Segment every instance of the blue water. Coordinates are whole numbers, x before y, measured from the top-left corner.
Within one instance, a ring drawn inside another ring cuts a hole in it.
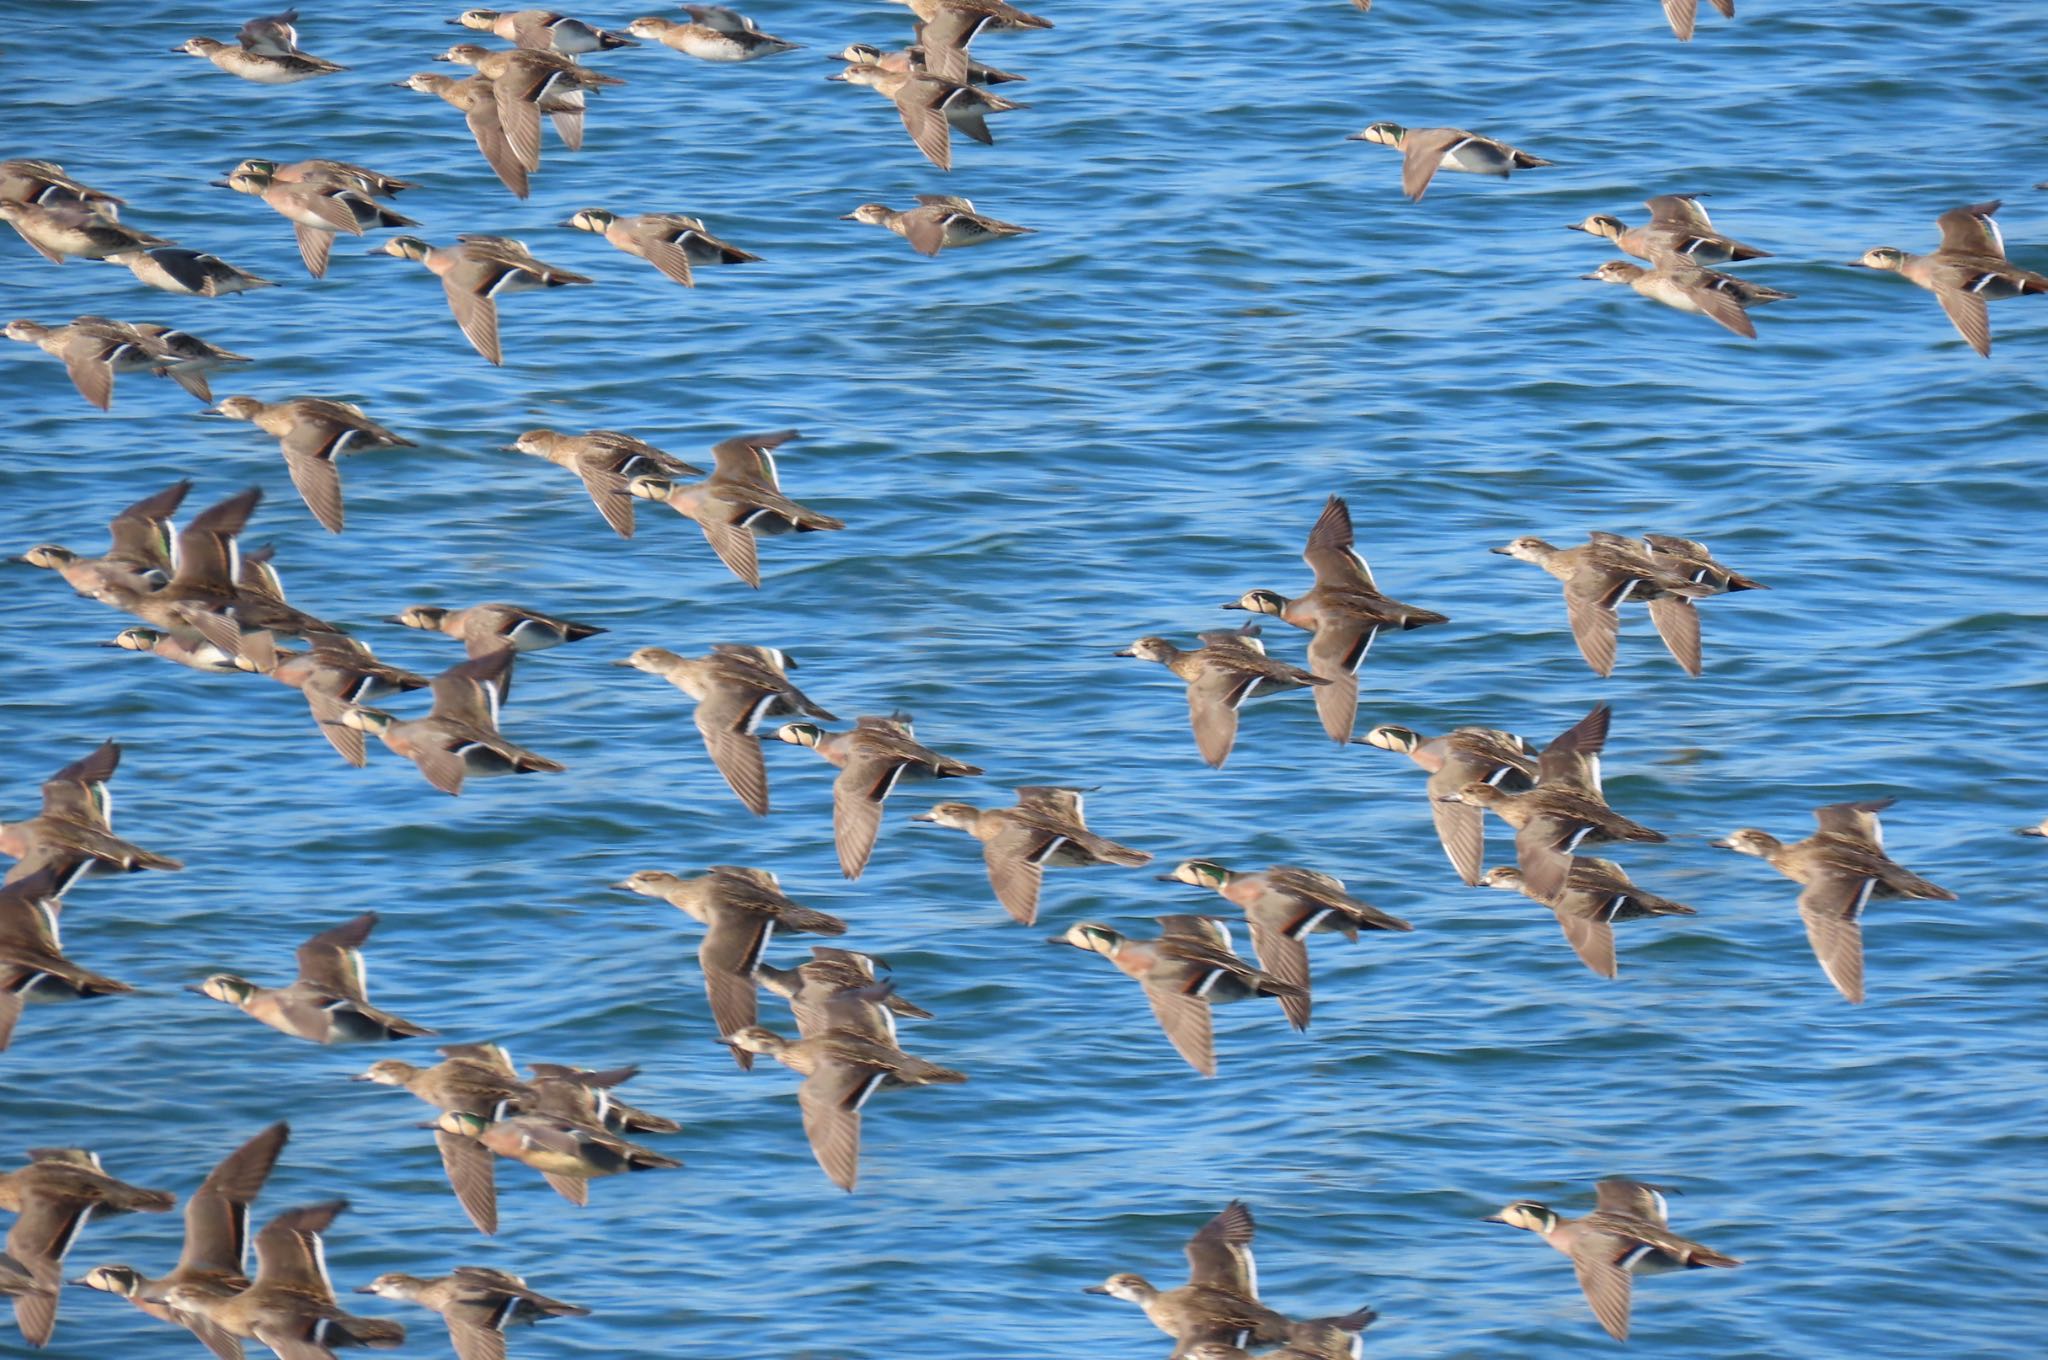
[[[241,17],[199,4],[10,4],[5,154],[44,156],[132,202],[125,218],[286,284],[221,302],[153,293],[119,270],[0,247],[8,315],[172,321],[260,359],[217,393],[347,396],[420,446],[347,461],[348,532],[322,532],[292,493],[273,440],[133,374],[101,415],[32,347],[0,353],[11,423],[0,462],[0,546],[96,545],[116,509],[181,476],[198,480],[189,511],[257,482],[268,492],[248,541],[274,541],[295,601],[428,672],[460,659],[453,643],[379,622],[405,604],[510,599],[612,631],[522,662],[507,733],[570,768],[440,796],[388,752],[347,769],[282,687],[96,648],[128,621],[23,566],[0,567],[0,816],[25,816],[39,779],[109,735],[123,742],[119,828],[189,869],[81,885],[66,916],[68,949],[141,995],[30,1011],[0,1066],[0,1143],[93,1146],[123,1178],[188,1194],[216,1158],[275,1118],[295,1132],[258,1212],[344,1193],[355,1203],[327,1243],[336,1283],[490,1263],[597,1312],[514,1337],[513,1354],[1033,1360],[1164,1355],[1137,1310],[1078,1291],[1119,1268],[1177,1283],[1184,1237],[1232,1196],[1255,1205],[1265,1297],[1300,1316],[1377,1307],[1369,1354],[1546,1360],[1608,1351],[1563,1257],[1479,1218],[1519,1196],[1584,1212],[1594,1177],[1626,1173],[1682,1187],[1674,1224],[1748,1264],[1638,1288],[1634,1350],[1683,1357],[2039,1356],[2048,1230],[2038,843],[2010,833],[2048,811],[2040,778],[2045,305],[1994,304],[1994,358],[1971,355],[1925,292],[1842,264],[1878,243],[1929,250],[1941,210],[1996,197],[2015,260],[2048,268],[2037,14],[2026,7],[1757,0],[1678,46],[1652,1],[1186,7],[1045,4],[1054,32],[985,38],[977,55],[1032,76],[989,149],[959,140],[950,177],[922,163],[884,100],[826,82],[821,50],[908,33],[901,8],[763,0],[757,18],[809,51],[726,69],[650,47],[606,56],[581,155],[549,142],[530,202],[510,198],[443,103],[391,87],[455,37],[453,4],[310,7],[302,40],[352,72],[284,89],[242,84],[168,48]],[[1054,872],[1036,930],[1008,921],[964,835],[904,824],[933,795],[900,791],[865,879],[837,876],[826,765],[794,747],[770,750],[773,817],[749,817],[715,776],[675,690],[607,663],[644,644],[693,652],[722,639],[786,646],[810,695],[843,715],[908,708],[927,742],[991,772],[946,793],[995,806],[1014,783],[1088,784],[1095,826],[1159,856],[1322,867],[1418,929],[1314,947],[1315,1026],[1295,1036],[1267,1001],[1219,1011],[1220,1078],[1198,1080],[1163,1042],[1135,986],[1047,933],[1221,904],[1135,871]],[[1407,761],[1326,742],[1304,695],[1254,705],[1226,771],[1200,765],[1170,677],[1109,654],[1141,633],[1193,634],[1249,586],[1302,589],[1301,539],[1328,493],[1347,495],[1382,586],[1455,622],[1380,642],[1366,666],[1359,724],[1501,725],[1540,741],[1610,700],[1609,795],[1673,840],[1624,855],[1637,880],[1700,914],[1621,927],[1619,982],[1581,968],[1541,907],[1452,877]],[[582,1212],[502,1162],[502,1235],[477,1237],[447,1191],[417,1101],[344,1079],[381,1055],[301,1045],[180,988],[221,967],[279,982],[305,935],[372,908],[374,999],[455,1039],[504,1039],[522,1059],[644,1066],[626,1096],[688,1123],[658,1145],[688,1168],[599,1184]],[[739,1072],[713,1039],[687,918],[604,887],[638,868],[773,867],[799,901],[841,915],[935,1018],[903,1039],[973,1081],[871,1102],[858,1193],[841,1195],[811,1161],[785,1069]],[[398,204],[430,239],[508,232],[599,285],[505,303],[503,370],[470,352],[428,274],[344,239],[325,282],[306,279],[282,218],[209,182],[245,156],[353,159],[422,182]],[[765,543],[758,595],[724,574],[692,527],[649,505],[633,542],[612,536],[568,474],[496,448],[532,426],[628,429],[687,457],[737,431],[798,426],[784,484],[849,529]],[[1570,542],[1590,529],[1690,533],[1775,589],[1705,604],[1706,676],[1688,681],[1632,611],[1611,681],[1584,668],[1549,578],[1484,550],[1525,532]],[[1895,793],[1889,848],[1961,900],[1878,904],[1868,926],[1869,1005],[1843,1003],[1809,956],[1787,880],[1707,844],[1743,824],[1797,837],[1819,803]],[[1757,313],[1757,342],[1579,278],[1609,255],[1562,224],[1672,190],[1707,193],[1722,228],[1775,253],[1746,272],[1800,296]],[[764,263],[702,272],[689,293],[559,220],[595,206],[693,212]],[[1342,138],[1380,119],[1473,127],[1560,163],[1504,182],[1447,173],[1410,205],[1392,151]],[[1040,234],[930,261],[840,213],[957,191]],[[53,1357],[196,1355],[194,1343],[105,1295],[68,1290]],[[180,1229],[174,1215],[92,1223],[68,1262],[169,1268]],[[357,1299],[415,1328],[406,1354],[450,1353],[431,1314]]]

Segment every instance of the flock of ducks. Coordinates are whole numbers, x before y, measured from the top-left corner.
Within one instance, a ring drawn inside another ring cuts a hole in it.
[[[1222,768],[1249,699],[1309,690],[1328,738],[1404,754],[1424,772],[1431,822],[1458,879],[1541,903],[1591,972],[1616,976],[1615,923],[1694,913],[1583,850],[1668,839],[1609,805],[1600,774],[1613,711],[1603,704],[1542,746],[1493,727],[1356,729],[1359,672],[1376,637],[1448,623],[1447,615],[1386,596],[1357,547],[1348,504],[1333,494],[1308,533],[1306,590],[1250,589],[1221,608],[1270,617],[1309,634],[1300,666],[1268,653],[1259,624],[1201,633],[1194,648],[1146,635],[1116,655],[1159,663],[1184,687],[1198,758]],[[562,770],[500,730],[517,658],[606,633],[515,604],[410,605],[388,622],[460,642],[466,657],[429,678],[379,660],[365,641],[289,603],[270,551],[240,545],[263,494],[252,487],[173,524],[193,483],[180,480],[120,512],[98,557],[45,542],[22,559],[137,620],[106,643],[212,674],[268,676],[300,692],[316,730],[349,765],[366,766],[371,736],[450,796],[472,779]],[[897,1021],[929,1018],[870,955],[825,943],[786,968],[770,961],[777,933],[841,940],[849,923],[793,900],[772,871],[720,864],[695,877],[641,869],[614,887],[668,904],[704,928],[698,958],[715,1033],[743,1070],[765,1055],[798,1074],[797,1109],[818,1164],[834,1185],[857,1185],[862,1109],[877,1089],[959,1084],[968,1077],[903,1049]],[[227,1154],[187,1198],[185,1251],[167,1275],[102,1264],[72,1282],[117,1295],[232,1360],[253,1340],[287,1360],[402,1344],[404,1327],[340,1307],[321,1247],[345,1202],[286,1208],[251,1235],[251,1209],[290,1135],[277,1123]],[[1155,877],[1219,896],[1228,911],[1164,914],[1150,939],[1079,921],[1049,941],[1102,956],[1139,987],[1167,1041],[1198,1074],[1216,1075],[1213,1006],[1264,996],[1299,1030],[1312,1019],[1311,936],[1413,930],[1322,870],[1289,864],[1246,870],[1198,857]],[[497,1043],[459,1042],[428,1067],[381,1059],[358,1079],[400,1088],[432,1108],[431,1135],[457,1204],[482,1234],[497,1232],[496,1162],[520,1162],[578,1206],[594,1180],[682,1165],[631,1138],[680,1130],[615,1094],[637,1069],[534,1064],[523,1076]],[[907,714],[861,716],[846,728],[790,679],[797,661],[778,647],[729,643],[695,657],[644,646],[613,663],[668,681],[686,698],[710,763],[750,813],[771,810],[763,736],[813,751],[833,767],[832,836],[844,877],[858,880],[878,848],[887,801],[904,780],[977,779],[983,769],[921,743]],[[732,10],[705,4],[609,30],[555,12],[470,10],[449,22],[514,46],[455,45],[440,56],[474,74],[419,73],[400,83],[458,108],[491,170],[522,199],[540,165],[543,115],[568,150],[581,147],[588,97],[625,82],[580,60],[649,42],[705,61],[752,62],[796,49]],[[26,1000],[111,997],[133,990],[68,958],[57,927],[65,895],[87,877],[183,867],[114,833],[110,791],[121,749],[109,741],[46,779],[39,813],[0,826],[0,1049],[12,1039]],[[17,319],[5,334],[59,359],[87,402],[108,410],[118,373],[167,375],[218,414],[277,438],[289,476],[315,521],[336,534],[346,525],[338,460],[354,452],[413,445],[352,404],[322,397],[213,399],[210,378],[252,361],[181,329],[88,316],[58,326]],[[798,432],[739,434],[712,447],[709,470],[623,432],[530,430],[505,447],[575,474],[607,527],[633,537],[636,501],[660,502],[693,522],[731,575],[759,589],[758,538],[847,528],[784,494],[776,455]],[[1599,533],[1572,547],[1525,535],[1491,551],[1540,567],[1562,585],[1571,637],[1598,676],[1615,668],[1622,605],[1637,603],[1680,668],[1701,674],[1700,600],[1766,588],[1686,537]],[[1137,1304],[1187,1360],[1353,1356],[1373,1310],[1296,1321],[1259,1298],[1250,1209],[1233,1202],[1188,1242],[1189,1282],[1166,1290],[1123,1272],[1088,1290]],[[989,144],[988,115],[1024,107],[989,88],[1024,79],[969,57],[979,36],[1052,27],[1002,0],[906,0],[918,20],[910,47],[845,46],[836,77],[886,96],[926,160],[949,169],[952,130]],[[1955,897],[1887,857],[1878,799],[1819,808],[1816,834],[1792,843],[1746,828],[1715,844],[1765,861],[1801,887],[1796,905],[1824,975],[1852,1003],[1865,996],[1861,920],[1871,900]],[[52,1337],[66,1258],[90,1220],[174,1208],[174,1193],[124,1184],[83,1149],[40,1149],[0,1179],[0,1208],[13,1214],[0,1279],[29,1345]],[[273,283],[120,221],[121,200],[43,160],[0,162],[0,215],[45,259],[110,260],[167,292],[215,297]],[[1567,1254],[1600,1326],[1625,1340],[1633,1275],[1741,1263],[1672,1232],[1663,1187],[1608,1178],[1584,1218],[1520,1200],[1494,1216]],[[1570,225],[1648,263],[1609,262],[1592,275],[1753,337],[1746,308],[1792,295],[1710,269],[1769,254],[1719,233],[1694,196],[1665,194],[1636,227],[1603,213]],[[1030,785],[1007,807],[940,800],[907,820],[965,832],[979,844],[994,899],[1019,924],[1036,924],[1046,868],[1146,867],[1154,856],[1089,828],[1081,789]],[[370,1002],[363,953],[378,916],[364,912],[299,944],[294,978],[277,986],[218,971],[192,989],[292,1038],[320,1044],[382,1043],[437,1034]],[[323,277],[337,236],[420,226],[386,203],[415,184],[339,160],[246,160],[217,182],[289,220],[307,273]],[[2048,290],[2048,280],[2006,262],[1991,201],[1941,215],[1942,247],[1926,256],[1880,247],[1856,261],[1928,288],[1978,354],[1989,354],[1986,301]],[[507,238],[466,234],[444,247],[399,234],[375,249],[433,272],[466,339],[490,364],[502,363],[497,298],[592,282]],[[496,1270],[464,1265],[437,1279],[384,1273],[356,1291],[438,1312],[462,1360],[501,1360],[507,1326],[587,1313]],[[689,215],[586,208],[565,221],[690,288],[699,268],[757,261]],[[1402,152],[1404,193],[1419,201],[1438,170],[1503,176],[1553,162],[1468,131],[1374,123],[1357,138]],[[233,44],[196,36],[176,49],[257,84],[288,84],[348,69],[303,51],[292,12],[245,23]],[[909,210],[863,203],[847,219],[886,227],[925,255],[1029,232],[952,195],[925,195]],[[1487,867],[1486,815],[1512,829],[1515,864]],[[759,1022],[763,989],[789,1004],[796,1038]],[[420,689],[432,706],[407,718],[373,705]],[[1693,36],[1692,0],[1664,0],[1679,40]],[[1235,953],[1230,924],[1247,926],[1256,961]]]
[[[1633,228],[1611,214],[1593,214],[1567,228],[1612,241],[1622,252],[1649,264],[1610,260],[1582,279],[1629,286],[1642,296],[1674,309],[1705,317],[1746,338],[1757,338],[1747,309],[1795,297],[1794,293],[1706,267],[1766,258],[1770,253],[1720,234],[1696,194],[1662,194],[1646,200],[1651,220]],[[1869,249],[1848,265],[1898,274],[1933,294],[1960,335],[1981,356],[1989,358],[1991,343],[1987,304],[1992,301],[2048,292],[2048,277],[2011,263],[1994,216],[2002,205],[1996,200],[1953,208],[1937,217],[1941,246],[1923,255],[1888,246]],[[1376,122],[1350,138],[1397,149],[1403,156],[1402,192],[1418,202],[1439,170],[1509,178],[1513,172],[1557,164],[1497,140],[1456,128],[1409,129],[1390,122]],[[1677,0],[1666,0],[1681,41],[1691,37],[1690,2],[1681,28]]]

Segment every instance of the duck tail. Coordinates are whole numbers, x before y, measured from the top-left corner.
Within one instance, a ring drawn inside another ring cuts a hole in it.
[[[1130,848],[1113,842],[1103,841],[1099,847],[1090,847],[1099,857],[1117,865],[1128,867],[1137,867],[1150,863],[1153,857],[1150,853]]]
[[[328,1320],[323,1343],[332,1348],[338,1340],[344,1344],[376,1349],[392,1349],[402,1345],[406,1334],[403,1324],[387,1320],[355,1316],[345,1316]]]
[[[1670,899],[1636,891],[1631,894],[1631,900],[1644,911],[1654,916],[1673,915],[1697,915],[1695,909]]]
[[[358,1003],[356,1007],[364,1017],[388,1031],[392,1039],[434,1036],[438,1032],[366,1004]]]
[[[1363,1331],[1380,1316],[1371,1307],[1362,1307],[1346,1315],[1306,1320],[1292,1324],[1290,1331],[1290,1341],[1299,1341],[1314,1344],[1323,1341],[1331,1330],[1354,1335]]]
[[[900,1070],[899,1075],[915,1084],[965,1084],[968,1080],[966,1074],[919,1059],[913,1059]]]
[[[786,930],[830,936],[838,936],[846,933],[847,925],[841,919],[823,912],[796,906],[783,908],[779,915],[778,923]]]
[[[593,1310],[583,1306],[543,1297],[533,1297],[528,1300],[544,1314],[551,1317],[589,1316]]]
[[[1702,1268],[1706,1267],[1727,1268],[1736,1268],[1744,1263],[1739,1259],[1695,1244],[1686,1261],[1687,1268]]]
[[[629,1169],[635,1171],[655,1169],[675,1169],[685,1165],[682,1161],[636,1145],[630,1157]]]
[[[176,1204],[176,1197],[171,1192],[122,1185],[117,1189],[108,1191],[108,1202],[114,1209],[126,1212],[140,1212],[155,1213],[169,1211]]]
[[[1913,873],[1900,869],[1886,877],[1885,886],[1907,897],[1920,900],[1935,900],[1952,901],[1957,899],[1955,893]]]
[[[69,965],[68,960],[62,970],[52,969],[52,975],[75,992],[80,998],[88,998],[134,992],[135,988],[129,984]]]

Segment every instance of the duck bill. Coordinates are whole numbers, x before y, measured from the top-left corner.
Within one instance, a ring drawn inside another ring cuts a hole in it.
[[[1107,1296],[1110,1292],[1106,1286],[1100,1285],[1086,1286],[1080,1291],[1085,1294],[1100,1295]]]
[[[1115,651],[1111,655],[1123,658],[1136,658],[1135,650],[1128,648]]]
[[[1726,839],[1710,841],[1709,844],[1712,848],[1717,848],[1730,849],[1734,848],[1732,842]]]
[[[1512,555],[1510,549],[1506,547],[1495,547],[1488,550],[1491,553],[1497,555]],[[1591,278],[1594,276],[1588,275],[1579,277],[1583,278]]]
[[[1478,1221],[1489,1223],[1493,1223],[1507,1225],[1507,1221],[1503,1215],[1498,1213],[1485,1216]]]

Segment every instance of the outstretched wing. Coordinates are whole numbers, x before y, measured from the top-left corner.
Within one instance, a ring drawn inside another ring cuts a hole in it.
[[[1227,1290],[1245,1299],[1258,1299],[1257,1273],[1252,1251],[1255,1223],[1249,1208],[1242,1201],[1233,1201],[1199,1230],[1190,1240],[1185,1248],[1190,1267],[1189,1283]]]
[[[351,920],[314,936],[299,947],[297,953],[300,980],[327,992],[367,1004],[366,970],[360,949],[378,922],[377,912],[366,912]]]

